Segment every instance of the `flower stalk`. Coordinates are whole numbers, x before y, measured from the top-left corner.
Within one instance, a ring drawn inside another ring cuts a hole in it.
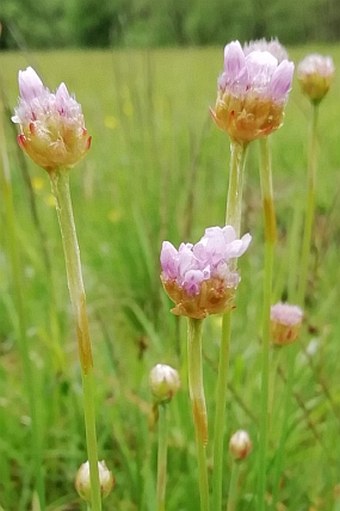
[[[202,334],[203,320],[200,319],[188,318],[188,369],[189,391],[192,407],[193,420],[194,424],[199,477],[200,507],[200,511],[209,511],[210,507],[209,502],[209,490],[208,475],[206,455],[206,447],[208,440],[208,424],[205,397],[203,383],[202,354]]]
[[[61,233],[66,266],[67,279],[70,297],[76,324],[78,347],[82,376],[84,407],[84,413],[87,448],[90,471],[91,493],[91,511],[102,511],[98,466],[97,441],[96,435],[95,414],[94,398],[93,360],[86,305],[86,300],[81,267],[80,254],[75,225],[69,185],[69,170],[60,168],[49,173],[52,191],[56,201],[56,209]]]
[[[276,223],[273,194],[271,163],[269,144],[267,137],[260,140],[260,167],[261,189],[264,218],[265,245],[264,266],[262,328],[262,351],[261,374],[260,432],[259,445],[259,461],[258,494],[257,507],[258,511],[264,511],[265,507],[266,475],[268,432],[269,402],[269,366],[270,344],[270,314],[272,290],[274,252],[276,240]]]
[[[168,406],[166,402],[158,404],[158,443],[157,466],[157,511],[165,511],[166,482],[167,474],[167,440],[168,434],[167,429],[167,424]]]
[[[237,509],[238,490],[238,486],[240,471],[240,462],[233,459],[230,479],[228,497],[226,511],[236,511]]]
[[[226,423],[226,409],[228,386],[228,377],[231,329],[231,310],[223,315],[222,322],[220,350],[216,391],[216,403],[214,425],[213,458],[214,459],[212,487],[213,491],[213,509],[217,511],[221,510],[222,506],[223,468],[224,438]],[[240,144],[232,141],[231,146],[230,173],[226,210],[226,224],[233,227],[237,236],[239,235],[241,226],[243,180],[246,157],[247,144]],[[234,259],[231,263],[235,271],[236,269],[237,259]]]
[[[319,107],[319,103],[312,103],[312,113],[310,127],[308,161],[307,192],[305,216],[304,228],[302,246],[300,272],[300,276],[298,284],[297,299],[297,303],[302,306],[304,305],[307,285],[312,233],[314,218],[315,202],[316,184],[317,162],[317,127]]]

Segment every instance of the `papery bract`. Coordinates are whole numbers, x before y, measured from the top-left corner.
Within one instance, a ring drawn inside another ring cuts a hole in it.
[[[19,71],[19,85],[20,97],[12,121],[20,125],[20,132],[18,139],[19,145],[24,149],[34,162],[48,171],[52,171],[58,168],[69,168],[75,165],[87,152],[90,146],[91,140],[87,132],[80,104],[70,95],[65,84],[61,83],[54,94],[47,89],[37,74],[30,66],[25,71]]]

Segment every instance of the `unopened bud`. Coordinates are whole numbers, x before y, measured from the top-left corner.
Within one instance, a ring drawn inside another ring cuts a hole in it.
[[[316,104],[320,102],[329,90],[332,81],[334,77],[335,69],[333,61],[331,57],[327,57],[317,54],[311,54],[303,59],[298,66],[298,77],[303,93],[307,95],[312,102]]]
[[[241,460],[247,457],[250,453],[252,449],[252,443],[250,439],[249,435],[246,431],[242,430],[237,430],[231,437],[229,443],[229,450],[231,454],[235,460]]]
[[[77,473],[75,482],[75,486],[78,493],[81,498],[87,502],[91,502],[91,492],[90,471],[89,462],[87,461],[81,465]],[[98,461],[99,482],[100,484],[101,494],[103,498],[107,497],[111,491],[114,485],[114,478],[111,472],[106,465],[105,461]]]
[[[158,403],[170,401],[180,388],[180,379],[178,373],[175,369],[168,365],[164,364],[156,364],[150,372],[149,380],[152,393],[154,397]]]
[[[271,321],[271,334],[273,343],[278,346],[282,346],[293,343],[298,337],[302,322],[303,316],[303,310],[298,306],[279,302],[271,307],[271,311],[270,315]]]

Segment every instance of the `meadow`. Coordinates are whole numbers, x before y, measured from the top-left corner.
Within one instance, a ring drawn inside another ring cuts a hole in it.
[[[16,129],[9,120],[18,97],[17,72],[31,64],[52,90],[63,80],[83,107],[87,127],[93,138],[90,153],[71,173],[71,186],[82,259],[94,350],[99,457],[106,460],[116,479],[115,488],[104,504],[104,510],[155,511],[156,426],[150,421],[152,402],[148,381],[150,369],[160,361],[174,366],[181,374],[182,388],[170,404],[167,511],[198,511],[199,502],[193,428],[187,391],[186,322],[170,314],[171,304],[161,287],[159,257],[162,240],[169,240],[176,246],[183,240],[196,242],[207,226],[223,225],[228,178],[229,144],[227,136],[216,128],[207,111],[215,102],[217,77],[223,65],[222,48],[176,50],[75,51],[0,54],[0,76],[3,99],[5,136],[0,144],[9,160],[10,181],[1,172],[0,291],[0,510],[9,511],[40,510],[32,486],[34,463],[31,458],[29,405],[23,371],[21,336],[28,341],[43,463],[47,511],[68,511],[85,509],[74,488],[75,471],[86,458],[80,371],[69,302],[61,243],[48,176],[24,156],[15,142]],[[299,342],[282,350],[275,380],[270,387],[272,405],[268,473],[268,510],[274,483],[276,447],[281,431],[285,398],[290,408],[283,469],[280,475],[278,511],[340,511],[340,380],[339,338],[340,272],[339,258],[340,230],[340,139],[339,74],[321,105],[318,131],[319,155],[315,222],[303,329]],[[253,441],[253,452],[241,467],[239,511],[254,511],[254,489],[256,485],[260,386],[260,341],[263,264],[263,225],[258,166],[258,143],[253,142],[248,155],[244,199],[242,233],[251,232],[253,240],[247,256],[240,260],[241,278],[233,318],[226,439],[237,429],[247,429]],[[274,302],[292,295],[296,286],[306,184],[307,140],[310,106],[295,80],[282,128],[271,136],[274,184],[279,237],[275,255]],[[205,321],[204,368],[209,417],[213,417],[221,317],[213,316]],[[297,62],[310,52],[332,55],[337,70],[340,66],[340,48],[315,45],[289,49],[290,58]],[[292,356],[295,360],[295,379],[287,399],[286,382]],[[230,476],[230,458],[225,454],[225,487]]]

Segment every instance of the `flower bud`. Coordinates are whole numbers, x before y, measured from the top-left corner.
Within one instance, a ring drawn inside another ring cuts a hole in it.
[[[84,157],[90,147],[91,139],[87,132],[81,106],[69,92],[65,84],[61,83],[54,94],[45,87],[37,73],[29,66],[25,71],[19,71],[19,84],[20,96],[12,121],[20,125],[20,133],[17,138],[20,146],[31,158],[37,164],[49,172],[53,171],[59,168],[71,168]]]
[[[235,460],[241,460],[247,457],[250,453],[252,449],[252,443],[250,439],[249,435],[246,431],[242,430],[237,430],[231,437],[229,443],[229,450],[231,454]]]
[[[328,91],[334,76],[335,69],[333,61],[331,57],[327,57],[317,54],[311,54],[303,59],[298,66],[297,73],[298,79],[304,94],[308,96],[313,103],[317,104],[321,101]]]
[[[177,371],[170,366],[165,364],[156,364],[150,372],[149,380],[152,393],[155,399],[159,403],[166,402],[170,401],[180,388],[180,379]]]
[[[90,471],[89,462],[87,461],[81,465],[77,473],[75,482],[75,486],[78,493],[81,498],[87,502],[91,502],[91,492]],[[114,485],[114,478],[111,472],[106,465],[105,461],[98,461],[98,466],[99,478],[101,493],[103,498],[107,497],[111,491]]]
[[[281,346],[293,343],[298,337],[302,322],[303,316],[303,310],[298,306],[279,302],[271,307],[271,311],[270,315],[271,321],[271,333],[272,341],[276,346]]]

